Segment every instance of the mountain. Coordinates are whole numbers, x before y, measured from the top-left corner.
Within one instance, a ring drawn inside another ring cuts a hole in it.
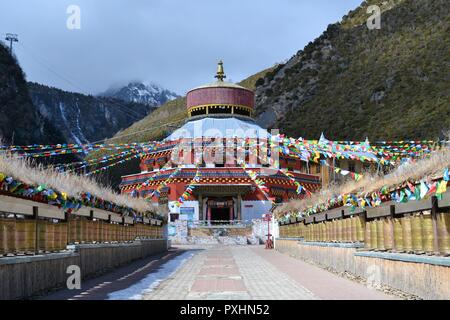
[[[104,97],[97,97],[79,93],[69,92],[39,84],[29,82],[28,86],[32,102],[37,110],[50,122],[61,131],[62,135],[61,140],[73,143],[80,143],[95,142],[111,137],[118,131],[129,126],[133,123],[143,118],[156,108],[146,104],[131,102],[125,102],[116,98]]]
[[[284,64],[280,65],[257,82],[257,122],[266,127],[279,128],[282,132],[295,137],[318,138],[323,131],[328,138],[360,140],[367,136],[371,139],[435,139],[443,136],[443,131],[450,129],[450,22],[450,7],[447,0],[396,0],[386,1],[368,0],[344,17],[340,23],[329,25],[325,32]],[[381,29],[370,30],[366,25],[367,7],[374,4],[379,5],[382,10],[381,19]]]
[[[103,96],[110,97],[122,100],[128,102],[132,102],[145,104],[151,106],[159,106],[171,100],[178,98],[179,96],[176,94],[155,84],[150,84],[134,81],[136,82],[131,82],[127,85],[123,87],[116,88],[112,88],[100,95]]]
[[[34,107],[30,97],[25,76],[16,59],[9,53],[9,49],[0,41],[0,137],[2,143],[19,145],[38,144],[46,144],[63,142],[60,134],[53,124],[40,114],[38,110]]]

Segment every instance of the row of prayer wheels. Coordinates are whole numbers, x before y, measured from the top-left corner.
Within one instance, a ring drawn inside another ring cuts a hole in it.
[[[436,235],[434,229],[432,216],[430,211],[425,211],[392,218],[390,217],[377,218],[367,222],[365,230],[365,249],[372,250],[402,252],[421,254],[425,253],[430,254],[438,253],[445,256],[450,255],[450,213],[441,212],[436,214]]]
[[[140,224],[132,225],[131,226],[111,223],[99,220],[92,220],[82,217],[67,222],[61,221],[45,220],[4,218],[0,218],[0,256],[8,254],[26,254],[38,252],[54,252],[66,249],[67,244],[80,243],[121,242],[128,242],[133,241],[137,238],[144,239],[159,239],[163,238],[163,228],[159,226],[155,226]]]
[[[324,242],[363,242],[364,238],[365,222],[363,216],[352,216],[342,219],[333,219],[333,220],[307,224],[301,223],[280,226],[280,237],[289,238],[303,238],[307,241]]]
[[[125,225],[106,222],[101,220],[90,220],[81,218],[74,220],[70,220],[69,225],[69,243],[89,243],[112,242],[129,242],[133,241],[137,238],[145,238],[158,239],[162,238],[162,228],[160,227],[141,224],[137,224],[132,226]]]
[[[22,254],[49,251],[47,252],[59,251],[65,249],[67,244],[67,223],[63,222],[54,223],[50,221],[46,220],[22,219],[0,219],[0,255],[9,254]]]
[[[426,253],[431,254],[450,255],[450,212],[441,212],[436,214],[436,232],[434,228],[432,216],[430,211],[425,211],[400,216],[390,217],[383,217],[372,219],[366,221],[362,215],[307,224],[302,222],[286,225],[281,225],[279,230],[281,238],[304,238],[305,241],[330,242],[364,242],[364,248],[368,250],[403,252],[421,254]]]

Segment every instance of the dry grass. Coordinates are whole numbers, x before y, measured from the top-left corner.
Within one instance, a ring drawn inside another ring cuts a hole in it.
[[[140,212],[150,211],[154,212],[158,210],[143,199],[138,199],[132,198],[126,195],[116,193],[110,188],[104,187],[97,183],[94,178],[77,175],[68,173],[64,174],[58,172],[53,169],[46,169],[41,165],[37,165],[30,160],[20,159],[16,157],[4,154],[0,154],[0,172],[12,177],[27,184],[35,186],[44,185],[49,188],[53,189],[60,192],[64,192],[71,197],[79,198],[82,193],[87,192],[95,196],[118,205],[128,207]]]
[[[446,149],[441,151],[436,151],[429,157],[422,159],[416,160],[405,165],[401,165],[386,175],[372,175],[366,172],[360,181],[348,181],[341,185],[333,185],[318,192],[314,193],[311,197],[301,200],[292,200],[274,210],[276,215],[282,215],[291,212],[298,212],[303,211],[307,208],[321,203],[325,203],[330,199],[344,194],[355,193],[371,193],[381,189],[385,186],[391,187],[399,185],[407,181],[417,181],[423,179],[430,179],[437,178],[441,176],[445,168],[450,167],[450,149]]]

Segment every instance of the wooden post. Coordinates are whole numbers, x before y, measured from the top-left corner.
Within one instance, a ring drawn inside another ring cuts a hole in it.
[[[438,200],[436,196],[432,196],[431,200],[432,202],[431,214],[432,218],[433,234],[433,245],[434,253],[438,256],[440,252],[439,249],[438,229],[437,222],[438,201]]]
[[[67,241],[66,245],[70,243],[70,217],[67,211],[65,211],[64,214],[64,219],[66,222],[66,229],[67,237]]]
[[[34,244],[35,250],[35,254],[36,256],[39,252],[39,233],[38,222],[39,224],[38,215],[38,210],[39,210],[37,206],[33,206],[33,216],[35,220],[35,246]]]
[[[394,225],[395,206],[396,205],[391,205],[390,208],[390,213],[389,220],[390,230],[392,242],[392,250],[395,252],[397,249],[395,243]]]

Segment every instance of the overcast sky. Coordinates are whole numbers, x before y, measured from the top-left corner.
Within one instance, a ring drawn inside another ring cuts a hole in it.
[[[20,39],[14,50],[29,80],[67,90],[95,94],[104,91],[112,85],[117,85],[132,80],[154,82],[183,95],[189,88],[212,81],[218,59],[223,59],[228,79],[237,82],[248,76],[289,58],[324,31],[328,24],[339,21],[348,11],[357,7],[363,0],[155,0],[0,0],[0,31],[2,40],[6,32],[17,33]],[[81,10],[81,29],[67,29],[67,7],[76,4]]]

